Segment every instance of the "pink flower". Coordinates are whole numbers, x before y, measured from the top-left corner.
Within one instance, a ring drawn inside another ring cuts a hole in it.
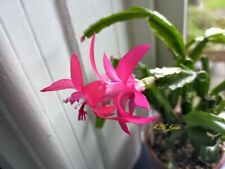
[[[110,106],[105,104],[103,105],[99,104],[105,94],[106,90],[106,85],[100,81],[95,81],[84,86],[83,83],[83,79],[82,72],[79,60],[76,54],[74,54],[71,59],[70,69],[71,73],[71,79],[62,79],[57,81],[53,83],[49,86],[41,90],[41,92],[52,91],[54,91],[66,89],[75,89],[77,90],[68,97],[65,101],[66,103],[69,102],[73,104],[76,102],[80,102],[80,103],[77,107],[80,105],[79,111],[78,120],[86,120],[86,117],[87,113],[84,109],[85,105],[89,105],[91,108],[95,110],[95,112],[101,113],[102,111],[106,114],[111,114],[114,110],[114,105]]]
[[[140,45],[134,48],[125,55],[120,61],[116,69],[114,69],[110,61],[104,53],[103,62],[105,74],[100,74],[97,70],[94,58],[94,51],[95,35],[94,35],[91,42],[90,51],[90,60],[92,68],[98,79],[97,80],[86,85],[83,84],[83,77],[81,68],[79,60],[76,54],[73,55],[71,59],[70,71],[71,73],[71,79],[62,79],[57,81],[53,83],[49,86],[41,90],[43,92],[50,91],[54,91],[66,89],[76,89],[76,91],[71,94],[71,96],[65,99],[65,103],[70,102],[72,106],[77,101],[80,104],[75,107],[79,107],[79,111],[78,120],[86,120],[87,113],[85,110],[86,105],[90,106],[96,115],[97,116],[106,119],[117,120],[122,128],[126,133],[131,134],[127,126],[128,122],[139,124],[145,124],[154,120],[157,117],[141,117],[134,115],[134,110],[137,106],[149,110],[150,108],[147,99],[141,92],[145,89],[141,82],[133,77],[132,73],[138,63],[144,55],[149,49],[150,45],[146,44]],[[114,109],[117,109],[117,113],[115,113]]]
[[[116,69],[114,69],[110,61],[104,53],[103,61],[105,72],[105,74],[100,74],[97,70],[94,58],[94,52],[95,34],[92,39],[90,50],[90,59],[92,68],[98,79],[105,83],[106,87],[106,92],[101,102],[107,102],[113,99],[113,103],[117,108],[117,118],[112,117],[108,116],[104,116],[100,114],[97,115],[103,118],[114,119],[118,120],[121,127],[126,133],[130,134],[129,130],[126,124],[128,122],[139,124],[144,124],[152,121],[157,117],[140,117],[133,115],[135,107],[140,107],[149,110],[150,108],[147,100],[145,96],[140,92],[144,90],[144,86],[136,79],[131,75],[138,63],[144,55],[149,49],[150,45],[146,44],[140,45],[134,48],[122,57]],[[127,112],[126,108],[127,103],[129,108]]]

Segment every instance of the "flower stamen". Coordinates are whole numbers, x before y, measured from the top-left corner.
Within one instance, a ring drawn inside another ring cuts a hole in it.
[[[86,104],[87,103],[83,103],[80,108],[79,111],[78,119],[79,121],[82,120],[82,121],[87,119],[86,118],[87,113],[84,109],[84,108]]]

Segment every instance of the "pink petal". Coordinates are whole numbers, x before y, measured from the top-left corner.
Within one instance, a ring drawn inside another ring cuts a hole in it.
[[[134,79],[133,75],[130,75],[128,79],[128,81],[129,81],[133,82],[134,80]]]
[[[134,98],[131,96],[135,95],[133,94],[133,90],[124,90],[123,92],[119,94],[117,100],[116,99],[117,103],[117,106],[121,107],[121,109],[125,109],[126,104],[129,100],[130,99]]]
[[[131,135],[131,134],[125,122],[123,122],[119,121],[120,126],[123,131],[129,135]]]
[[[144,124],[154,121],[157,117],[158,119],[158,116],[148,117],[143,117],[131,115],[129,113],[125,112],[124,108],[123,110],[121,106],[118,106],[118,111],[120,115],[121,119],[125,120],[126,122],[130,122],[138,124]]]
[[[76,101],[77,100],[82,99],[80,98],[84,97],[82,93],[80,92],[74,92],[71,96],[72,99]]]
[[[142,108],[147,109],[149,110],[150,108],[147,98],[146,99],[145,95],[144,95],[140,92],[136,91],[134,92],[135,96],[134,99],[135,105]]]
[[[126,91],[122,93],[118,96],[118,97],[116,101],[117,105],[118,113],[119,117],[126,121],[126,122],[130,122],[138,124],[145,124],[154,120],[158,117],[157,116],[151,117],[141,117],[132,115],[125,111],[125,105],[127,101],[128,98],[132,96],[130,91]]]
[[[107,75],[110,80],[115,81],[120,81],[120,80],[117,75],[116,72],[111,63],[107,57],[105,53],[104,54],[103,60],[104,66],[104,68]]]
[[[128,122],[131,122],[137,124],[146,124],[150,122],[153,122],[156,118],[157,120],[158,116],[148,117],[142,117],[131,115],[130,116],[127,112],[126,115],[125,115],[121,118]]]
[[[88,102],[93,106],[94,106],[102,99],[105,94],[106,90],[106,88],[105,84],[104,84],[100,81],[95,81],[91,83],[90,83],[83,88],[82,90],[85,96],[87,96]]]
[[[129,135],[131,134],[126,124],[126,122],[123,118],[123,113],[120,112],[118,108],[117,114],[118,112],[118,121],[120,126],[123,131]],[[121,103],[124,109],[125,107],[125,101],[124,100],[120,102],[119,97],[120,96],[118,96],[114,98],[113,101],[117,108],[120,106]]]
[[[74,88],[74,86],[71,80],[69,79],[62,79],[60,80],[59,80],[53,83],[49,86],[41,90],[41,92],[52,91],[62,90],[65,89]]]
[[[131,75],[136,66],[141,59],[148,50],[149,50],[150,46],[151,45],[145,44],[138,46],[134,48],[125,55],[120,61],[118,65],[116,70],[117,74],[121,80],[125,83]]]
[[[135,103],[134,98],[131,98],[129,102],[129,114],[131,114],[132,115],[135,109]]]
[[[107,118],[107,117],[112,115],[115,109],[115,106],[113,105],[105,105],[104,107],[94,108],[93,107],[91,108],[95,111],[96,115],[102,118]]]
[[[117,95],[121,93],[121,90],[122,92],[125,88],[125,87],[124,83],[118,82],[111,82],[113,83],[109,83],[107,84],[106,97],[110,97],[109,98]]]
[[[76,101],[80,101],[78,100],[84,97],[82,93],[80,92],[75,92],[73,93],[72,94],[72,95],[63,101],[65,101],[65,103],[70,102],[71,105],[75,103]]]
[[[98,117],[100,117],[104,119],[113,120],[118,120],[119,123],[122,130],[129,135],[131,134],[128,128],[124,119],[117,117],[107,117],[111,115],[112,115],[113,111],[115,110],[115,106],[106,106],[108,107],[97,108],[93,108],[93,109]]]
[[[94,72],[99,79],[101,79],[101,77],[97,70],[94,58],[94,48],[95,38],[95,34],[94,34],[91,41],[90,52],[90,60],[92,68]]]
[[[83,85],[83,79],[81,67],[78,57],[76,54],[74,54],[71,59],[70,69],[71,73],[71,79],[73,83],[75,88],[79,91],[81,91],[81,89]]]

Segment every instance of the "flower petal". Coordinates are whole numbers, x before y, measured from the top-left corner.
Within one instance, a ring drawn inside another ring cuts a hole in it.
[[[84,97],[82,93],[80,92],[75,92],[71,94],[71,96],[64,100],[65,103],[70,102],[71,105],[75,103],[77,101],[78,103],[80,99]]]
[[[97,106],[95,105],[102,99],[105,94],[106,90],[106,88],[105,84],[100,81],[95,81],[91,83],[90,83],[84,87],[83,88],[82,90],[84,94],[87,98],[89,104],[93,106]]]
[[[95,62],[94,55],[94,48],[95,38],[95,34],[94,34],[91,41],[90,52],[90,60],[92,68],[94,72],[99,79],[101,79],[101,75],[98,73]]]
[[[78,57],[76,54],[73,54],[73,55],[71,59],[70,69],[71,73],[71,79],[73,83],[75,88],[79,91],[81,91],[81,89],[83,85],[83,79],[81,67]]]
[[[121,80],[125,83],[131,75],[133,71],[137,64],[148,50],[149,50],[150,46],[149,44],[144,44],[139,46],[138,46],[134,48],[125,55],[120,61],[118,65],[116,70],[117,74]]]
[[[92,106],[92,108],[96,114],[98,116],[102,118],[106,118],[112,115],[115,109],[115,106],[113,105],[106,105],[102,107],[94,108]]]
[[[128,122],[131,122],[137,124],[146,124],[153,121],[159,117],[157,116],[147,117],[143,117],[131,115],[127,113],[125,113],[121,118]]]
[[[131,134],[128,127],[127,128],[127,124],[125,122],[119,121],[120,126],[123,131],[129,135],[131,135]]]
[[[41,90],[41,92],[54,91],[61,90],[65,89],[74,88],[74,86],[71,80],[69,79],[62,79],[60,80],[59,80],[53,83],[49,86]]]
[[[105,53],[104,54],[103,60],[104,66],[104,67],[106,74],[110,80],[115,81],[120,81],[120,80],[117,75],[116,72],[111,63],[107,57]]]
[[[150,108],[148,101],[145,95],[144,96],[141,92],[137,91],[134,91],[135,96],[134,99],[135,105],[142,108],[147,109],[149,110]]]
[[[157,116],[149,117],[145,117],[135,116],[130,114],[123,109],[122,108],[121,106],[118,106],[118,111],[120,115],[120,118],[127,122],[130,122],[138,124],[145,124],[153,121],[157,118],[159,117]]]
[[[131,134],[126,124],[127,120],[126,122],[124,118],[123,120],[123,112],[122,114],[120,110],[119,112],[118,106],[119,108],[122,104],[123,108],[125,108],[125,101],[126,101],[125,99],[121,100],[121,98],[119,101],[119,96],[115,96],[117,97],[114,97],[113,102],[117,108],[118,118],[119,119],[117,119],[122,130],[129,135]],[[120,94],[120,95],[124,95],[122,94],[124,93]]]
[[[104,119],[113,120],[117,120],[119,123],[122,130],[129,135],[131,134],[126,124],[126,122],[123,118],[117,117],[108,117],[112,115],[114,110],[115,110],[115,106],[106,106],[104,107],[98,108],[94,108],[92,107],[97,116],[102,118]]]
[[[145,117],[135,116],[126,112],[125,107],[125,105],[127,101],[127,99],[131,99],[131,97],[133,97],[130,90],[129,90],[122,92],[118,97],[118,99],[116,99],[116,103],[118,111],[118,116],[127,122],[130,122],[138,124],[145,124],[154,120],[158,117],[157,116],[151,117]]]
[[[135,103],[134,98],[131,98],[129,102],[129,114],[131,114],[132,115],[135,109]]]

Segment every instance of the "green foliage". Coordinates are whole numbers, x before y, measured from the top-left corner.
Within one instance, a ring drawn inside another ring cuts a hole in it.
[[[201,146],[200,153],[201,156],[203,161],[209,163],[214,163],[218,161],[220,156],[221,156],[220,149],[219,145],[217,144],[213,146]]]
[[[174,53],[177,58],[177,59],[184,60],[185,54],[185,49],[183,41],[180,34],[176,29],[165,17],[158,13],[159,12],[154,11],[151,16],[148,20],[150,26],[156,34]]]
[[[104,126],[105,120],[105,119],[98,117],[96,119],[96,127],[98,128],[102,128]]]
[[[195,111],[188,113],[184,118],[185,122],[186,122],[188,127],[201,127],[207,130],[214,131],[212,132],[218,133],[225,134],[225,119],[211,113],[199,111]]]
[[[203,39],[196,43],[195,46],[191,52],[190,51],[189,57],[195,62],[198,60],[201,55],[201,52],[202,54],[204,47],[205,49],[207,42],[208,44],[208,40],[207,38],[203,38]]]
[[[91,25],[84,31],[84,33],[83,37],[91,37],[94,33],[98,33],[99,32],[103,29],[115,23],[123,21],[128,21],[126,20],[145,18],[151,16],[152,13],[145,9],[140,7],[132,7],[127,10],[113,14],[107,17],[103,18]]]
[[[178,88],[180,88],[189,83],[193,82],[196,77],[197,73],[191,70],[186,70],[176,67],[171,67],[169,68],[165,67],[163,68],[159,68],[151,69],[150,72],[156,79],[155,82],[156,86],[160,88],[168,88],[172,90],[174,90]]]
[[[169,100],[172,107],[172,108],[176,108],[175,107],[178,103],[181,93],[182,89],[180,88],[177,89],[172,92],[169,92],[171,93],[167,96],[170,98]]]
[[[174,54],[178,60],[183,60],[185,56],[185,49],[184,44],[182,38],[180,34],[176,29],[167,19],[157,12],[155,11],[151,11],[141,7],[132,7],[127,10],[113,14],[107,17],[101,19],[93,24],[88,28],[84,31],[83,39],[86,37],[91,37],[94,33],[98,33],[99,32],[103,29],[115,23],[119,22],[133,19],[137,19],[148,18],[148,22],[150,26],[152,29],[156,34],[171,50]]]
[[[209,88],[209,81],[210,83],[209,74],[207,72],[203,71],[200,72],[199,71],[196,79],[195,82],[194,80],[193,86],[195,90],[197,95],[203,98],[207,95]]]
[[[148,100],[151,104],[156,110],[160,110],[161,114],[165,120],[167,122],[171,124],[176,122],[176,118],[174,114],[173,115],[173,110],[170,104],[168,99],[165,95],[163,91],[164,90],[157,89],[154,85],[152,88],[148,89],[145,90],[144,93]]]
[[[189,54],[189,56],[195,63],[200,58],[204,48],[205,48],[208,43],[216,43],[225,44],[225,30],[218,28],[210,28],[205,31],[205,36],[203,37],[199,37],[195,38],[195,40],[190,42],[192,45],[189,44],[188,47],[193,46]]]
[[[208,135],[207,134],[208,131],[206,129],[199,127],[191,127],[187,129],[188,136],[194,145],[198,147],[203,146],[209,146],[209,145],[211,146],[215,144],[215,139],[211,137]]]
[[[214,1],[210,0],[205,0],[206,7],[209,9],[216,9],[225,8],[225,1],[223,0],[212,0]]]
[[[209,74],[210,73],[209,62],[208,58],[203,55],[203,57],[202,55],[200,62],[201,60],[202,69],[208,73]]]
[[[185,139],[191,140],[197,151],[204,161],[209,162],[215,162],[218,156],[218,146],[225,138],[225,119],[219,116],[220,113],[225,110],[225,100],[218,94],[225,90],[225,81],[221,82],[220,84],[210,91],[210,74],[209,61],[202,53],[206,46],[219,43],[225,45],[225,30],[217,28],[208,29],[200,34],[192,40],[185,44],[180,34],[174,26],[162,15],[155,11],[148,10],[142,7],[132,7],[127,10],[116,13],[101,19],[93,24],[87,29],[84,32],[83,37],[89,37],[109,26],[118,22],[134,19],[145,19],[158,38],[162,40],[172,52],[174,54],[177,67],[167,67],[151,69],[147,68],[144,64],[139,64],[137,68],[143,77],[141,78],[150,77],[154,79],[154,85],[144,91],[144,93],[150,103],[161,115],[165,123],[170,124],[179,124],[185,126],[177,136],[171,134],[174,138],[179,139],[181,143],[185,143]],[[196,71],[195,65],[199,60],[201,64],[201,69]],[[101,119],[97,119],[97,125],[100,126],[104,123]],[[113,63],[115,67],[120,60],[114,59]],[[208,133],[215,135],[213,138],[209,137]]]
[[[217,95],[212,96],[208,95],[206,96],[201,98],[198,105],[197,104],[196,110],[199,110],[215,114],[218,114],[223,111],[221,108],[218,107],[221,107],[221,103],[223,102],[223,98],[221,96]],[[220,109],[221,111],[220,112],[218,111],[217,112],[217,108],[219,110]]]
[[[199,10],[199,8],[194,6],[190,6],[189,9],[188,14],[189,12],[188,33],[188,39],[189,41],[198,36],[204,36],[204,30],[205,30],[211,27],[220,27],[224,29],[225,29],[225,22],[224,17],[223,15],[219,15],[218,12],[218,8],[212,8],[213,7],[212,4],[216,4],[217,2],[215,1],[223,1],[223,6],[222,4],[219,8],[224,8],[225,4],[225,1],[221,0],[203,0],[206,1],[206,8],[203,10]],[[209,5],[210,3],[210,7]],[[216,9],[217,11],[215,11]]]

